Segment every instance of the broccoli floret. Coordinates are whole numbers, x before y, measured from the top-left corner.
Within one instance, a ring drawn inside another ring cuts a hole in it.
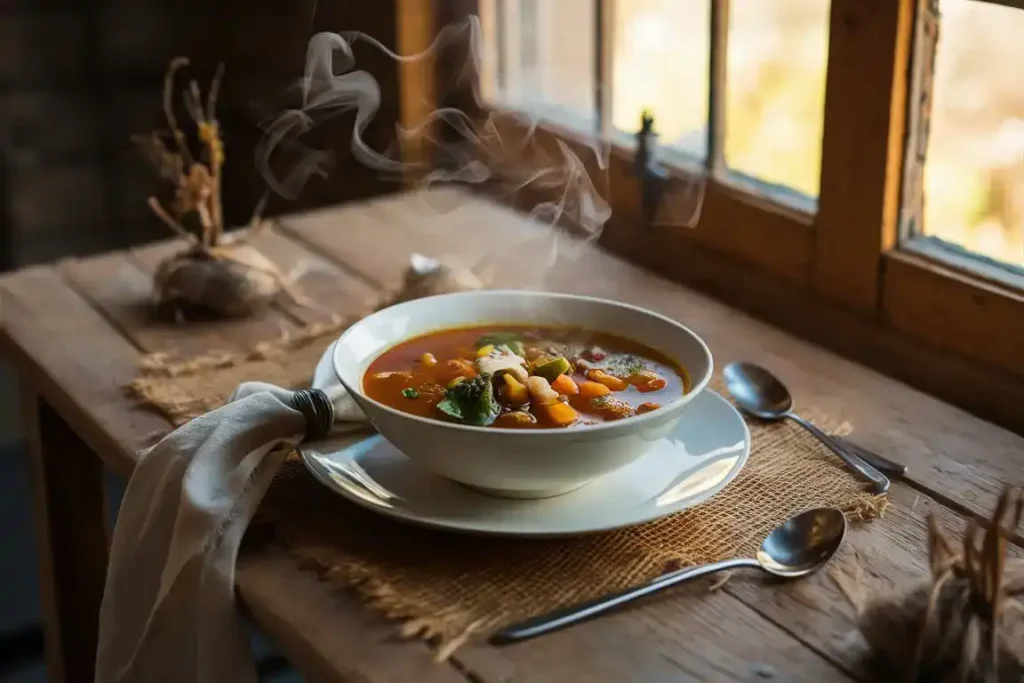
[[[447,389],[444,398],[437,404],[437,408],[445,414],[462,423],[477,426],[486,426],[493,423],[502,410],[495,398],[490,374],[483,373],[473,378],[459,383]]]

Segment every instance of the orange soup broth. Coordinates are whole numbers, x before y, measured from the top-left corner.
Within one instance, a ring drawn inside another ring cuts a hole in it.
[[[402,412],[443,421],[453,421],[435,407],[443,399],[446,386],[459,376],[475,376],[475,369],[468,372],[465,361],[474,362],[478,354],[474,344],[484,335],[505,332],[516,332],[546,340],[554,338],[572,343],[598,346],[608,353],[628,353],[643,359],[648,367],[666,380],[666,386],[661,390],[642,392],[632,386],[620,391],[612,392],[611,396],[629,403],[635,408],[649,401],[665,406],[690,390],[690,380],[684,368],[660,352],[632,340],[608,333],[572,327],[505,325],[487,325],[442,330],[411,338],[385,351],[371,363],[363,377],[363,390],[368,397]],[[579,412],[580,419],[574,426],[604,422],[605,418],[593,411],[588,401],[577,396],[568,396],[569,403]],[[538,416],[537,423],[516,428],[555,428]],[[423,362],[423,355],[430,353],[437,361],[433,368]],[[384,379],[375,378],[379,373],[412,373],[408,376],[396,374]],[[409,398],[402,394],[407,388],[418,392],[418,398]],[[579,383],[586,379],[582,373],[573,372],[570,376]],[[527,338],[524,342],[527,348],[533,343]]]

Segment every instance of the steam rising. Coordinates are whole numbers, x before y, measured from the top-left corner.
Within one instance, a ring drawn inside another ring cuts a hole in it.
[[[416,128],[397,126],[398,148],[379,152],[362,138],[381,105],[381,89],[374,75],[357,68],[353,46],[360,41],[402,64],[431,59],[451,48],[465,47],[466,60],[453,74],[453,84],[437,83],[437,92],[456,85],[471,91],[479,105],[478,77],[482,34],[477,17],[472,18],[443,28],[429,48],[420,54],[400,56],[363,32],[318,33],[309,40],[304,74],[300,83],[301,105],[283,112],[267,124],[265,135],[257,151],[257,167],[272,190],[288,198],[296,198],[313,175],[328,177],[334,156],[331,150],[312,148],[304,140],[310,132],[333,118],[353,110],[355,114],[349,149],[358,162],[387,176],[415,177],[425,186],[440,182],[484,185],[522,201],[527,198],[531,216],[546,226],[568,225],[579,239],[570,239],[563,230],[547,229],[528,238],[532,241],[543,240],[543,270],[574,247],[597,238],[612,212],[598,185],[607,192],[610,145],[595,136],[581,144],[556,141],[552,147],[535,135],[537,120],[524,113],[494,112],[482,120],[453,107],[433,110]],[[433,162],[402,161],[399,150],[412,144],[420,147]],[[530,253],[539,254],[534,243]]]

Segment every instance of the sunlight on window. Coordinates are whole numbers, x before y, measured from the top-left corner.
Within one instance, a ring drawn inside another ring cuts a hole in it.
[[[612,121],[617,130],[633,133],[639,128],[642,111],[649,108],[653,112],[661,142],[703,159],[706,155],[706,128],[708,104],[709,34],[710,0],[615,0],[612,11],[614,19]]]
[[[575,127],[593,128],[596,108],[595,86],[596,80],[596,18],[593,0],[493,0],[487,4],[494,21],[484,20],[485,40],[491,46],[485,50],[485,77],[490,68],[496,83],[484,85],[484,93],[508,105]]]
[[[942,16],[936,57],[930,130],[925,169],[925,232],[989,257],[1024,267],[1024,10],[964,0],[943,0],[940,5]]]
[[[727,167],[761,180],[789,187],[811,196],[817,196],[819,191],[830,3],[826,0],[732,0],[729,13],[726,102],[725,155]]]

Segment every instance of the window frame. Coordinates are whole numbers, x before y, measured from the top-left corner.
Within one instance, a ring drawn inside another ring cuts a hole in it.
[[[717,292],[731,291],[750,278],[740,274],[752,269],[754,282],[779,282],[793,299],[841,310],[868,339],[881,332],[917,351],[933,353],[938,362],[969,363],[998,380],[1024,384],[1024,292],[1011,278],[995,277],[970,259],[948,259],[939,251],[899,240],[909,212],[920,210],[922,189],[912,180],[923,160],[906,152],[922,142],[935,42],[925,35],[926,22],[935,21],[934,0],[831,0],[820,191],[816,214],[754,189],[737,177],[721,175],[721,145],[709,145],[707,187],[701,220],[695,229],[644,226],[631,148],[612,140],[608,194],[614,211],[601,240],[603,246],[683,282]],[[711,73],[722,75],[727,0],[713,0]],[[671,164],[668,192],[676,192],[706,169]],[[543,122],[538,129],[542,136],[582,145],[582,135],[560,125]],[[457,0],[458,8],[435,17],[440,23],[479,13],[481,0]],[[709,113],[709,138],[722,135],[721,114],[713,85]],[[599,25],[611,26],[612,0],[597,0]],[[898,370],[885,358],[873,358],[870,349],[863,359],[895,375]],[[693,267],[693,253],[705,254],[714,267]],[[1022,0],[976,0],[1023,8]],[[598,73],[609,73],[609,60],[598,58]],[[749,300],[757,295],[733,292],[732,301]],[[955,397],[960,388],[940,386],[947,397]],[[602,101],[609,101],[611,88],[601,90]],[[610,55],[606,44],[598,55]]]

